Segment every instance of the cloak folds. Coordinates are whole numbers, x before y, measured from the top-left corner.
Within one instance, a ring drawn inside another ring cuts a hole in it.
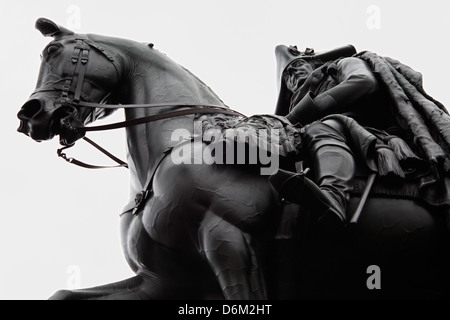
[[[423,156],[429,163],[438,167],[446,172],[450,172],[450,117],[447,111],[443,105],[425,93],[422,84],[422,75],[409,67],[394,59],[385,57],[381,57],[371,52],[363,51],[353,56],[363,59],[369,63],[373,71],[378,77],[389,93],[393,101],[397,121],[401,128],[407,132],[412,134],[415,146],[421,151]]]
[[[433,173],[420,179],[419,190],[421,198],[433,206],[450,205],[450,117],[448,112],[442,104],[434,99],[425,92],[423,88],[422,75],[411,68],[394,59],[386,57],[381,57],[372,52],[364,51],[353,55],[364,60],[368,63],[379,80],[385,87],[392,99],[397,122],[401,128],[412,135],[415,147],[421,152],[421,156],[430,164]]]

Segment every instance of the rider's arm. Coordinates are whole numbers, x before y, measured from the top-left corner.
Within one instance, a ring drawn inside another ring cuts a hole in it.
[[[335,78],[337,85],[323,92],[314,95],[311,91],[306,94],[301,101],[294,106],[286,118],[294,124],[299,123],[303,125],[322,118],[327,115],[346,112],[349,106],[355,106],[356,102],[363,97],[374,93],[378,88],[378,82],[374,75],[364,60],[351,57],[340,60],[337,64]],[[360,107],[365,107],[362,103]]]
[[[330,113],[347,111],[344,108],[349,105],[354,105],[360,98],[373,93],[378,89],[378,84],[377,80],[372,72],[366,62],[358,58],[351,57],[349,58],[344,58],[337,63],[337,71],[336,78],[339,84],[336,86],[314,97],[314,101],[318,108],[320,114],[325,115]]]

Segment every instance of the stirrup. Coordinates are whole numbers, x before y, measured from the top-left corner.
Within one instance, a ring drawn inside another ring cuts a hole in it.
[[[345,226],[346,221],[346,217],[339,212],[332,201],[324,191],[319,188],[316,184],[305,176],[305,172],[297,173],[290,173],[283,170],[281,173],[281,178],[275,174],[276,178],[285,179],[281,184],[279,180],[271,179],[272,184],[278,189],[283,202],[287,201],[308,207],[316,218],[319,225],[324,227],[321,229],[326,229],[333,231],[340,229]]]
[[[272,186],[276,189],[282,198],[282,202],[285,202],[286,198],[284,195],[285,195],[287,190],[286,187],[293,179],[297,179],[299,177],[304,177],[309,170],[309,168],[305,170],[300,172],[294,172],[281,169],[280,169],[274,174],[269,177],[269,181]]]

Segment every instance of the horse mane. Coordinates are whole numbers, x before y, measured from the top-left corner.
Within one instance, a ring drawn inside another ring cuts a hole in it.
[[[226,107],[221,98],[206,84],[188,69],[174,61],[164,53],[154,47],[154,43],[144,43],[132,40],[125,39],[93,34],[85,35],[93,47],[100,51],[113,63],[120,74],[123,74],[123,67],[127,61],[138,61],[145,69],[141,70],[149,74],[155,71],[159,63],[161,68],[160,72],[166,72],[170,70],[176,74],[176,80],[183,79],[182,81],[176,81],[176,83],[168,83],[164,85],[166,89],[176,86],[178,92],[169,92],[170,90],[165,91],[166,97],[154,102],[174,102],[180,100],[170,96],[170,94],[179,94],[179,92],[190,92],[190,96],[182,98],[184,102],[191,97],[193,103],[198,103],[198,105],[204,105],[219,104]],[[161,91],[157,93],[161,95]]]

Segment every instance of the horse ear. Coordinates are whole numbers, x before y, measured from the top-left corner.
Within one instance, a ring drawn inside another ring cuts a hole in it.
[[[52,21],[48,19],[44,18],[39,18],[36,22],[35,26],[37,30],[38,30],[46,37],[53,37],[67,35],[74,35],[75,33],[63,27],[58,25]]]

